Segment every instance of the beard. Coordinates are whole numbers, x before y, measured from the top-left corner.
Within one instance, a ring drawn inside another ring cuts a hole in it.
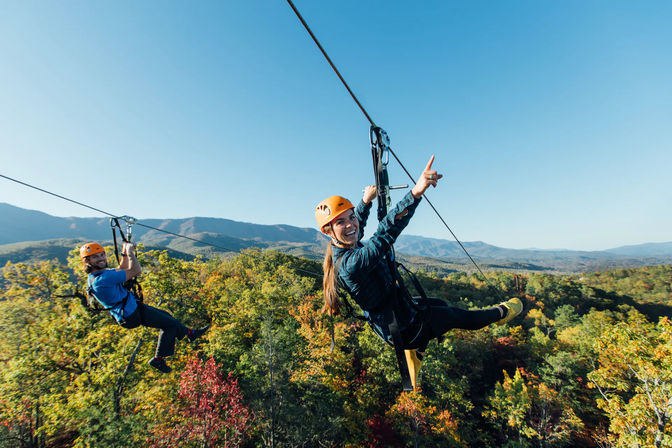
[[[95,264],[90,264],[90,266],[96,270],[105,269],[108,267],[108,263],[106,259],[104,260],[102,260]]]

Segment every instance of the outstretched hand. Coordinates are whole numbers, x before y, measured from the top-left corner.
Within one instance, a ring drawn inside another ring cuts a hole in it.
[[[422,174],[411,191],[412,194],[416,199],[421,197],[430,186],[436,187],[439,179],[440,179],[444,176],[431,168],[434,161],[434,155],[432,155]]]

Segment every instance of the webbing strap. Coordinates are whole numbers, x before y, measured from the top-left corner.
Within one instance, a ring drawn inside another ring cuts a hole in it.
[[[392,303],[384,309],[384,315],[392,341],[391,345],[393,346],[397,360],[402,382],[402,387],[404,391],[412,391],[413,387],[404,352],[404,346],[397,319],[394,309],[399,299],[399,291],[397,287],[393,285]],[[346,311],[347,317],[353,317],[361,320],[370,321],[366,317],[356,315],[352,306],[349,302],[346,296],[339,291],[339,295],[343,300]],[[342,285],[338,272],[340,266],[341,258],[339,258],[335,264],[336,276],[340,285]],[[331,348],[332,352],[335,344],[334,332],[332,327],[332,337]],[[389,343],[383,336],[374,331],[384,342]],[[395,270],[393,270],[396,277],[400,277],[399,273]],[[403,282],[398,286],[403,287]],[[407,300],[403,296],[401,300]]]
[[[114,304],[107,308],[95,295],[93,285],[91,281],[91,277],[90,276],[87,282],[88,284],[87,292],[90,296],[94,297],[102,306],[103,304],[103,310],[108,311],[115,308],[121,304],[121,309],[123,314],[123,309],[125,308],[127,301],[131,293],[129,290],[126,290],[126,294],[124,298],[120,301]],[[91,274],[97,277],[103,272]]]
[[[391,307],[387,307],[385,310],[385,318],[388,323],[388,327],[392,340],[395,353],[397,360],[402,382],[402,387],[404,391],[412,391],[413,387],[404,352],[403,343],[395,313]]]
[[[413,285],[420,297],[420,305],[416,304],[412,299],[412,296],[404,284],[403,279],[397,268],[393,272],[404,296],[412,307],[417,310],[422,310],[426,309],[427,294],[415,275],[402,264],[398,262],[395,262],[396,267],[402,268],[408,275]]]
[[[114,246],[115,254],[116,260],[117,258],[117,263],[120,263],[120,259],[118,249],[116,234],[116,230],[118,229],[121,238],[124,243],[128,242],[126,237],[123,232],[117,218],[115,217],[110,219],[110,225],[112,229]]]
[[[124,243],[130,243],[130,228],[128,229],[129,235],[125,235],[119,223],[118,218],[114,217],[110,219],[110,225],[112,229],[115,256],[119,265],[121,262],[118,250],[116,231],[118,230],[121,238]],[[129,291],[133,293],[140,303],[144,301],[144,296],[141,285],[135,277],[134,277],[124,282],[122,286]],[[128,219],[134,219],[132,218],[127,218]]]

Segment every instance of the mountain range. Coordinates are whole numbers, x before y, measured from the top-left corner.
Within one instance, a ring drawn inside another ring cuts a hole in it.
[[[275,249],[294,255],[317,259],[322,257],[328,240],[316,230],[286,225],[264,225],[240,222],[221,218],[194,217],[179,219],[143,219],[133,227],[134,240],[149,248],[168,249],[172,255],[190,258],[196,255],[212,256],[235,252],[252,247]],[[65,259],[69,250],[87,240],[112,241],[109,218],[56,217],[42,212],[20,208],[6,203],[0,203],[0,263],[49,258]],[[576,272],[672,263],[672,242],[625,246],[603,251],[583,251],[527,249],[523,250],[502,248],[478,241],[462,243],[470,254],[483,269],[506,269],[536,271]],[[457,242],[403,234],[394,246],[401,259],[413,265],[425,269],[445,272],[460,269],[470,270],[473,266]],[[181,238],[172,234],[185,235],[192,239]]]

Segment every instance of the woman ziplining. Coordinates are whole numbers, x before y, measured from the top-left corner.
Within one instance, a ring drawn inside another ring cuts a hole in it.
[[[326,252],[323,267],[324,311],[335,316],[341,314],[342,304],[339,295],[339,285],[346,290],[364,312],[364,316],[375,333],[396,349],[403,381],[404,367],[399,354],[401,349],[405,350],[406,363],[413,389],[417,384],[417,376],[424,351],[431,340],[440,338],[449,330],[455,328],[476,330],[493,323],[501,325],[509,321],[522,312],[523,303],[516,297],[493,307],[479,310],[465,310],[450,306],[439,298],[410,298],[397,271],[393,256],[393,244],[410,221],[425,192],[430,186],[435,187],[442,175],[431,168],[434,161],[433,155],[415,185],[380,222],[374,235],[364,243],[360,241],[377,191],[375,185],[365,188],[363,198],[355,208],[349,200],[339,196],[332,196],[324,200],[316,207],[315,215],[320,231],[330,237],[331,241]]]
[[[85,244],[80,248],[80,256],[84,270],[88,275],[88,293],[96,299],[112,316],[120,326],[130,329],[140,326],[160,329],[155,356],[149,361],[149,365],[164,373],[168,373],[172,370],[166,363],[165,358],[173,355],[175,348],[175,340],[181,340],[186,336],[191,342],[200,337],[208,330],[209,326],[197,329],[188,328],[166,311],[144,304],[136,294],[124,287],[124,283],[135,279],[142,271],[140,264],[136,258],[135,245],[131,242],[124,241],[119,266],[115,269],[109,269],[105,250],[100,244],[93,242]]]

